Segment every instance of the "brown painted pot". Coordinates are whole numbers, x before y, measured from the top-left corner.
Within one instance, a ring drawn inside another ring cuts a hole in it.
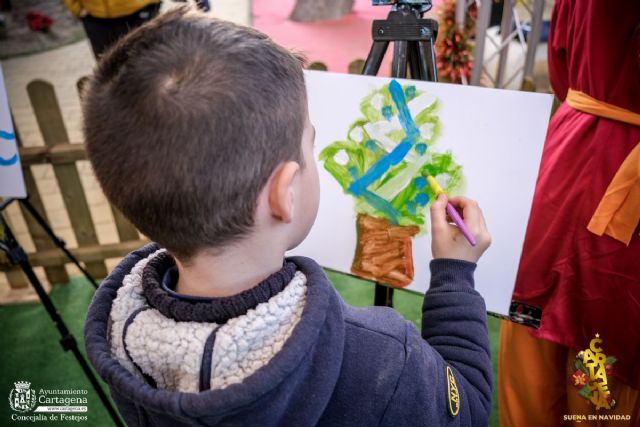
[[[393,225],[389,221],[364,214],[358,214],[356,223],[357,231],[357,247],[351,269],[353,274],[397,287],[405,287],[413,281],[414,272],[412,253],[412,237],[419,232],[419,228],[415,226],[403,226]]]

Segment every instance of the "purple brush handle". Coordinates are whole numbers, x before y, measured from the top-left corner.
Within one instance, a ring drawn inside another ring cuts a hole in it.
[[[472,234],[465,224],[457,211],[451,203],[447,202],[446,209],[449,216],[458,227],[462,233],[472,246],[476,246],[476,241]]]

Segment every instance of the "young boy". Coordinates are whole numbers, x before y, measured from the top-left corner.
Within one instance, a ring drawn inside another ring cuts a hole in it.
[[[393,310],[379,307],[354,308],[344,304],[316,262],[302,257],[284,258],[285,252],[302,242],[313,224],[319,203],[319,181],[313,154],[314,130],[309,120],[301,60],[254,30],[215,20],[187,9],[177,9],[132,32],[102,57],[85,97],[85,132],[89,157],[106,195],[153,243],[127,256],[100,287],[88,312],[85,334],[88,356],[107,384],[127,424],[146,426],[226,425],[270,426],[343,425],[486,425],[491,405],[491,370],[484,301],[473,288],[474,265],[491,241],[478,205],[465,198],[453,199],[479,243],[472,248],[446,217],[444,195],[432,204],[432,285],[424,299],[422,336]]]

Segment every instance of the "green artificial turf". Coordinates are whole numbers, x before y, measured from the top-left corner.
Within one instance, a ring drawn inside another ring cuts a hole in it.
[[[0,306],[0,323],[3,332],[0,336],[0,349],[2,349],[0,383],[0,393],[3,403],[0,404],[0,426],[18,425],[82,425],[94,427],[113,426],[113,423],[71,352],[64,352],[59,342],[60,334],[41,304],[24,304],[22,305]],[[88,422],[19,422],[11,420],[12,411],[6,400],[16,381],[30,381],[32,389],[39,393],[39,389],[88,389]],[[88,305],[95,289],[83,278],[73,278],[69,284],[56,286],[51,293],[51,298],[68,328],[77,341],[79,347],[84,355],[83,325]]]
[[[59,343],[59,333],[41,304],[25,304],[9,306],[0,306],[0,323],[3,332],[0,336],[1,361],[0,376],[0,393],[8,396],[16,381],[31,381],[31,388],[37,391],[41,388],[58,389],[87,389],[88,395],[88,422],[47,422],[27,423],[32,425],[53,424],[60,426],[87,425],[93,427],[112,426],[113,424],[71,352],[64,352]],[[70,283],[56,286],[51,293],[51,297],[64,321],[77,340],[79,347],[84,355],[84,347],[82,330],[87,308],[93,293],[93,289],[84,278],[73,278]],[[358,279],[328,270],[327,274],[345,301],[353,306],[365,306],[373,304],[374,287],[371,282]],[[420,328],[422,295],[410,291],[396,290],[394,294],[394,307],[408,320]],[[497,371],[497,353],[499,341],[499,320],[490,316],[488,319],[494,374],[495,379]],[[0,404],[0,425],[17,425],[11,418],[12,412],[7,401],[3,397],[4,404]],[[490,426],[498,426],[497,417],[497,397],[494,386],[494,402]]]

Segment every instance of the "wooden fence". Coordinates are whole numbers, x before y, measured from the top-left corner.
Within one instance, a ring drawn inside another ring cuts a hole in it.
[[[136,249],[148,242],[138,232],[118,210],[111,206],[119,241],[116,243],[100,244],[98,240],[76,162],[88,159],[83,143],[70,143],[67,131],[53,85],[43,80],[34,80],[27,85],[27,93],[45,144],[44,146],[23,146],[17,125],[15,129],[26,186],[30,201],[35,208],[50,225],[50,221],[31,169],[32,165],[48,164],[52,167],[79,247],[69,249],[85,266],[89,273],[96,279],[102,279],[108,274],[105,259],[119,258]],[[36,251],[28,254],[31,264],[35,267],[43,267],[48,281],[52,285],[70,282],[65,266],[71,263],[25,208],[21,204],[20,208]],[[11,290],[21,290],[29,286],[27,279],[19,268],[10,265],[4,254],[0,252],[0,272],[6,273]],[[356,59],[349,64],[348,73],[360,74],[364,65],[364,59]],[[33,299],[31,294],[25,298],[21,296],[4,299],[0,295],[0,303],[12,302]],[[327,70],[326,65],[320,62],[313,62],[308,69]],[[80,94],[86,76],[78,81],[77,86]]]
[[[50,83],[40,80],[34,80],[27,85],[28,96],[33,108],[45,146],[23,147],[17,127],[16,133],[25,181],[31,202],[49,224],[49,220],[31,169],[31,165],[48,164],[52,166],[77,242],[78,248],[70,248],[71,252],[79,259],[94,278],[101,279],[108,275],[104,259],[121,257],[147,242],[129,222],[115,208],[111,207],[119,239],[117,243],[99,244],[76,162],[87,159],[83,143],[70,143],[54,88]],[[46,277],[51,284],[67,283],[69,279],[65,266],[69,261],[35,220],[21,204],[20,208],[36,251],[28,254],[32,265],[36,267],[44,267]],[[11,289],[19,289],[29,286],[27,279],[19,268],[10,265],[4,254],[0,254],[0,271],[5,272]]]

